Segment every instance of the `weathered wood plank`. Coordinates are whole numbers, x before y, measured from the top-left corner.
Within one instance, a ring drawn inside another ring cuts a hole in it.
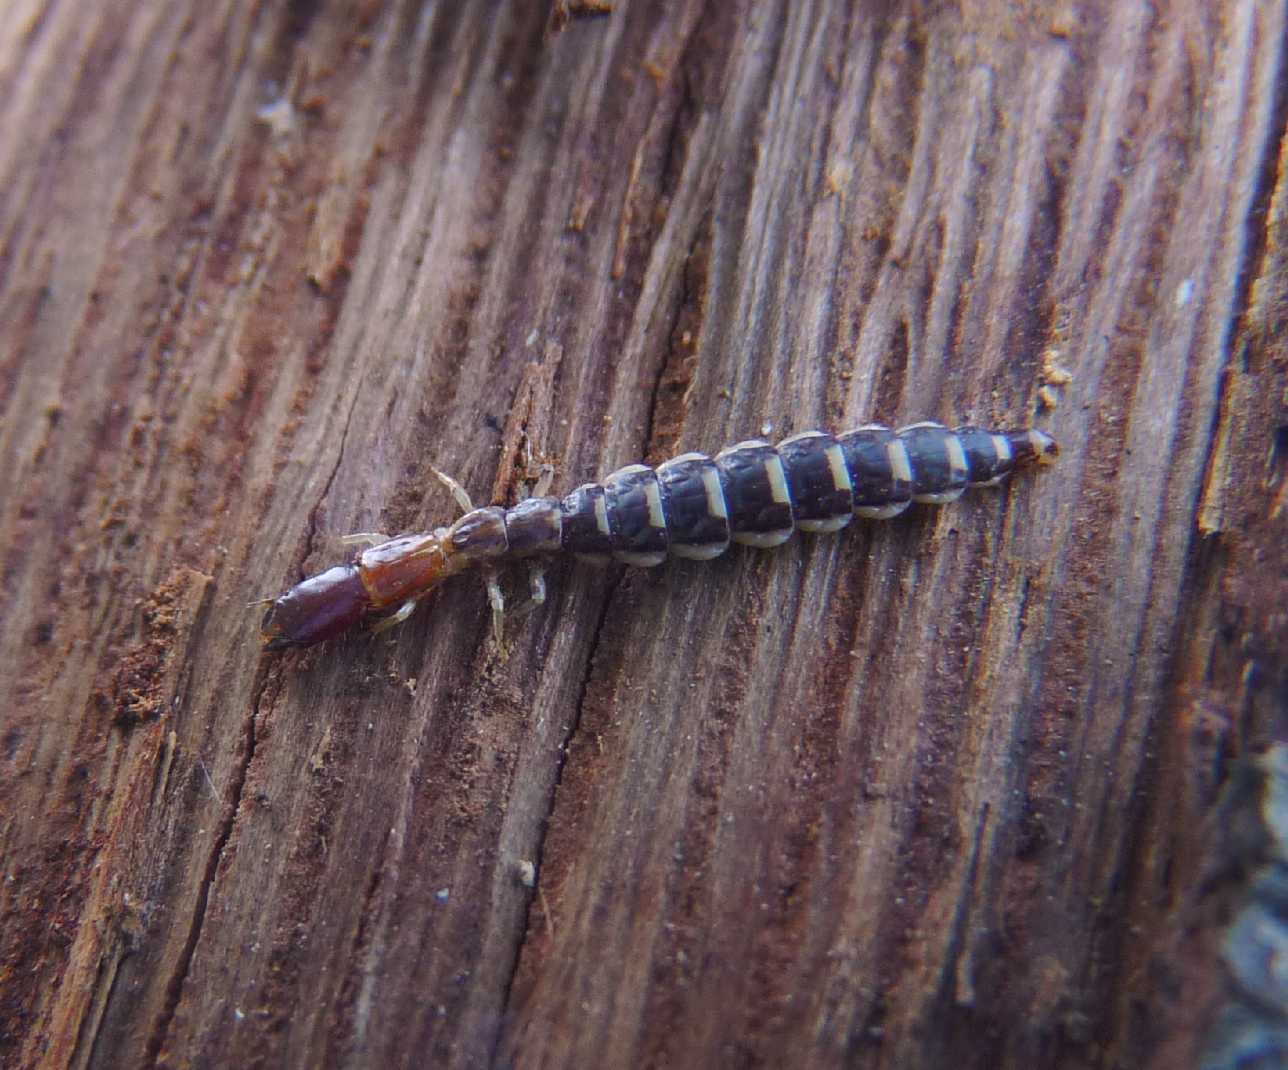
[[[1195,914],[1226,764],[1284,735],[1286,560],[1285,3],[976,4],[950,11],[915,3],[625,4],[605,18],[523,3],[64,4],[22,0],[0,31],[0,522],[5,608],[0,625],[0,1061],[7,1065],[668,1065],[1063,1066],[1191,1063],[1220,988],[1212,913]],[[429,465],[451,472],[479,498],[512,490],[527,441],[568,487],[630,461],[812,427],[928,418],[1046,426],[1064,447],[1058,468],[951,506],[756,552],[636,573],[558,565],[546,609],[512,625],[508,650],[491,645],[482,589],[458,580],[398,630],[287,658],[261,656],[250,602],[342,557],[345,532],[433,527],[453,509]]]

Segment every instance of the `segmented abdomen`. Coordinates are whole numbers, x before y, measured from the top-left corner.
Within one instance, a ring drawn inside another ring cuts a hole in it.
[[[480,524],[458,523],[459,547],[472,556],[514,556],[559,550],[641,566],[659,565],[668,554],[699,559],[715,558],[733,542],[759,547],[777,546],[797,531],[837,531],[855,517],[889,518],[916,502],[944,503],[956,499],[966,487],[995,484],[1018,466],[1044,459],[1055,451],[1053,439],[1039,431],[993,432],[967,427],[951,430],[935,423],[920,423],[895,431],[873,424],[836,437],[816,430],[795,435],[774,446],[761,440],[743,441],[711,457],[689,452],[654,469],[637,463],[620,469],[598,483],[584,484],[562,499],[531,498],[508,510],[478,510]]]

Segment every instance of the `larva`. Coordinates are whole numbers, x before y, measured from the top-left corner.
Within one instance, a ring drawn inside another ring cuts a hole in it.
[[[798,433],[774,445],[759,439],[740,442],[711,457],[689,452],[654,468],[640,464],[625,466],[599,482],[582,485],[562,499],[540,495],[510,507],[472,508],[463,491],[448,479],[466,513],[449,527],[387,539],[359,551],[353,560],[305,580],[271,602],[261,629],[268,650],[310,645],[333,637],[369,618],[380,628],[407,618],[417,601],[449,577],[472,568],[484,569],[497,625],[503,608],[495,568],[516,559],[535,559],[561,552],[644,567],[660,564],[669,554],[696,559],[715,558],[735,542],[765,549],[785,542],[796,531],[834,533],[857,516],[879,519],[895,516],[914,502],[942,504],[955,500],[968,487],[994,485],[1018,468],[1050,460],[1058,452],[1054,439],[1039,430],[993,431],[923,422],[896,430],[870,424],[837,436],[819,431]],[[538,573],[533,586],[534,601],[545,597]]]

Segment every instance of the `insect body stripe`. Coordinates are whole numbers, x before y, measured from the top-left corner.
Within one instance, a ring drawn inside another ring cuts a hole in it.
[[[584,556],[606,560],[611,552],[611,533],[608,527],[604,488],[598,484],[584,484],[565,497],[560,504],[562,514],[561,539],[562,549]]]
[[[912,471],[912,497],[914,501],[935,504],[945,504],[958,498],[966,487],[969,469],[961,443],[956,435],[941,425],[932,423],[918,423],[897,431],[897,437],[907,450]]]
[[[1002,479],[1013,462],[1013,452],[1005,435],[991,434],[987,436],[993,449],[993,456],[985,461],[986,453],[982,448],[972,455],[972,486],[982,486],[995,485]],[[982,468],[987,474],[987,478],[976,478],[976,468]]]
[[[666,462],[656,470],[670,537],[670,551],[677,556],[701,560],[717,557],[727,549],[731,536],[727,507],[720,481],[719,471],[713,461],[701,454],[689,453]]]
[[[636,464],[619,470],[605,479],[605,511],[610,530],[613,554],[619,560],[627,564],[645,567],[659,564],[666,558],[669,541],[668,531],[656,472],[647,466]]]
[[[839,530],[853,519],[853,486],[839,446],[833,437],[821,432],[807,432],[792,437],[779,444],[778,451],[786,469],[794,517],[797,527],[806,532],[827,532]]]
[[[715,458],[726,503],[733,541],[759,548],[769,548],[785,542],[793,533],[794,521],[790,494],[781,458],[773,446],[761,440],[749,440],[723,450]]]
[[[868,425],[843,435],[838,439],[853,483],[854,509],[857,515],[872,519],[889,519],[908,507],[912,500],[912,473],[910,459],[904,446],[890,429],[877,425]]]
[[[611,546],[611,523],[608,517],[607,488],[601,488],[601,493],[593,497],[593,502],[595,523],[598,534],[607,539]]]
[[[1014,467],[1014,453],[1006,435],[973,428],[959,428],[956,432],[966,456],[969,470],[968,485],[973,487],[995,485]]]

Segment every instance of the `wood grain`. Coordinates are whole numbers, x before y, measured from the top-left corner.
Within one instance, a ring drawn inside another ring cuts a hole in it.
[[[1224,986],[1217,956],[1227,884],[1201,878],[1223,836],[1216,799],[1232,768],[1284,735],[1288,696],[1288,345],[1288,83],[1283,0],[1209,3],[625,2],[602,18],[521,2],[63,3],[16,0],[0,31],[0,883],[0,1062],[7,1066],[1192,1066]],[[454,508],[429,466],[451,472],[479,499],[513,493],[534,462],[554,462],[562,489],[642,458],[872,419],[1039,424],[1062,444],[1058,467],[947,508],[645,572],[557,565],[547,606],[491,645],[482,585],[457,580],[400,628],[285,658],[261,655],[252,602],[344,557],[344,533],[434,527]]]

